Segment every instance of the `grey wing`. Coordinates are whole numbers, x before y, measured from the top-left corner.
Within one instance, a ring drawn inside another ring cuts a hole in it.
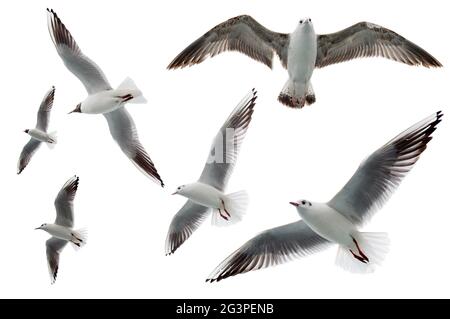
[[[305,256],[322,250],[329,247],[332,243],[317,234],[302,221],[299,221],[264,231],[246,243],[233,253],[216,268],[206,280],[210,282],[219,281],[228,277],[243,273],[284,263],[296,258]]]
[[[30,161],[32,157],[39,147],[41,143],[41,142],[33,138],[31,138],[27,144],[24,147],[20,155],[18,163],[18,167],[17,174],[19,174],[23,171]]]
[[[95,63],[82,53],[75,40],[54,11],[47,9],[48,25],[50,35],[58,53],[66,66],[83,84],[90,95],[101,91],[112,89],[102,70]]]
[[[54,98],[55,88],[53,85],[52,87],[46,94],[39,108],[38,114],[37,115],[37,119],[36,128],[44,132],[46,132],[48,128],[49,118],[50,118],[50,114],[53,104]]]
[[[316,67],[324,67],[328,65],[342,62],[361,57],[370,57],[379,56],[410,65],[421,65],[427,67],[442,67],[440,62],[420,47],[394,32],[381,26],[366,22],[361,22],[335,33],[322,35],[318,35],[317,42],[317,52]]]
[[[147,176],[159,184],[163,187],[164,184],[153,163],[150,157],[140,142],[135,124],[131,116],[125,108],[126,107],[121,107],[113,112],[105,113],[104,115],[108,123],[110,132],[114,140],[116,141],[123,152],[133,163],[141,171]]]
[[[217,134],[214,140],[206,163],[199,180],[200,182],[208,184],[220,190],[224,191],[226,184],[237,159],[241,144],[244,138],[251,120],[257,96],[257,92],[254,88],[236,107],[225,122]]]
[[[200,63],[208,57],[212,57],[225,51],[238,51],[272,68],[273,54],[275,50],[285,68],[287,65],[287,51],[289,39],[289,35],[281,33],[274,32],[267,29],[250,16],[246,15],[242,15],[230,19],[216,26],[192,43],[185,49],[169,64],[168,69],[182,68],[188,66]]]
[[[166,239],[165,250],[167,255],[173,254],[192,234],[200,225],[204,220],[207,216],[210,211],[210,208],[195,203],[190,200],[188,200],[185,204],[172,219]]]
[[[433,115],[419,122],[400,134],[389,142],[376,151],[361,164],[358,169],[347,183],[334,197],[328,204],[346,217],[354,223],[360,225],[367,221],[388,199],[417,161],[422,153],[426,148],[428,143],[432,138],[431,134],[435,131],[437,124],[441,121],[442,113],[438,112]]]
[[[74,223],[73,208],[73,202],[78,188],[79,182],[79,177],[73,176],[64,184],[62,188],[59,192],[55,200],[55,205],[57,216],[55,222],[55,224],[72,228]]]
[[[48,267],[51,279],[51,283],[53,284],[56,280],[58,272],[59,266],[59,260],[60,254],[62,250],[66,245],[67,241],[53,237],[46,241],[46,251]]]

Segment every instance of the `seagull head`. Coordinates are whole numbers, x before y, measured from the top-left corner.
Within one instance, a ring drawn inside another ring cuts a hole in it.
[[[311,18],[304,18],[300,20],[299,23],[300,25],[307,24],[311,24],[312,22]]]
[[[302,208],[307,208],[312,207],[312,203],[310,201],[304,200],[300,200],[296,201],[293,201],[289,203],[297,208],[297,209]]]
[[[68,114],[75,113],[82,113],[81,108],[81,103],[79,103],[74,110],[68,113]]]
[[[178,187],[177,187],[176,191],[173,193],[171,194],[174,195],[184,195],[184,192],[186,185],[182,185]]]
[[[25,129],[24,132],[25,133],[27,133],[28,134],[30,130],[29,129]]]
[[[34,229],[36,230],[40,230],[38,229],[43,230],[45,230],[47,225],[45,222],[44,224],[43,224],[40,226],[36,228]]]
[[[297,26],[296,30],[299,31],[305,32],[305,31],[309,32],[313,32],[314,30],[311,18],[304,18],[300,20]]]

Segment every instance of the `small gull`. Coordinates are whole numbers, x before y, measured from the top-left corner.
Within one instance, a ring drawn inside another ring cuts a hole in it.
[[[66,182],[58,194],[54,204],[56,209],[57,215],[55,222],[52,224],[45,223],[36,228],[48,232],[52,237],[46,241],[46,251],[49,270],[52,284],[56,281],[59,265],[59,257],[61,252],[68,242],[70,242],[76,250],[86,244],[86,230],[73,230],[74,221],[73,210],[73,202],[79,183],[79,177],[75,176]]]
[[[46,94],[39,108],[37,116],[37,121],[35,129],[27,129],[23,131],[31,136],[31,138],[29,141],[24,147],[20,155],[18,163],[18,169],[17,174],[19,174],[23,171],[30,161],[32,157],[37,150],[40,146],[42,142],[47,144],[49,147],[53,147],[57,141],[56,136],[56,132],[48,133],[47,132],[50,116],[51,111],[54,99],[55,88],[53,86]]]
[[[376,265],[381,264],[388,250],[389,241],[386,233],[362,232],[358,230],[389,198],[415,164],[426,147],[443,115],[440,111],[411,127],[380,148],[364,161],[344,187],[327,203],[316,203],[306,200],[302,200],[291,202],[303,220],[264,231],[243,245],[220,264],[206,280],[210,282],[218,281],[242,273],[284,263],[296,257],[302,257],[322,250],[336,243],[339,245],[336,261],[337,265],[350,272],[365,273],[374,271]]]
[[[137,88],[132,80],[128,78],[120,85],[118,89],[113,90],[101,69],[95,63],[82,53],[76,42],[70,33],[54,11],[47,9],[48,13],[48,26],[50,35],[58,53],[66,66],[84,85],[89,95],[85,101],[79,104],[73,112],[100,114],[104,115],[107,121],[112,137],[118,144],[123,152],[133,163],[140,171],[153,180],[163,186],[165,186],[153,163],[146,151],[140,142],[135,124],[131,116],[126,109],[124,105],[126,102],[131,103],[141,103],[145,101],[140,90]]]
[[[198,181],[194,183],[179,186],[174,193],[188,198],[189,199],[173,218],[168,233],[166,241],[166,255],[173,254],[190,236],[212,211],[212,224],[219,226],[230,225],[240,221],[247,208],[248,199],[245,190],[229,194],[224,193],[229,178],[236,161],[240,147],[252,118],[257,92],[253,89],[235,108],[218,132],[213,142],[206,164]]]

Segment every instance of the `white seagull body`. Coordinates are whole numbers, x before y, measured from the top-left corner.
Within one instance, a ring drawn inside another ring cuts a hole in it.
[[[78,112],[96,114],[102,113],[107,120],[111,135],[118,144],[124,153],[146,176],[163,186],[165,186],[153,163],[143,146],[140,143],[136,127],[132,118],[124,106],[125,102],[141,103],[145,102],[141,92],[136,86],[132,80],[127,77],[117,90],[113,90],[102,70],[91,60],[85,55],[81,51],[74,39],[54,11],[47,9],[48,13],[48,26],[50,35],[58,53],[66,66],[84,85],[89,95],[85,101],[77,105],[76,109],[71,112]]]
[[[267,230],[250,240],[221,263],[206,280],[211,282],[218,281],[234,275],[283,263],[288,261],[295,257],[302,257],[329,247],[333,244],[339,244],[336,264],[351,272],[364,273],[373,271],[383,260],[388,250],[389,241],[386,233],[365,233],[358,230],[388,199],[417,161],[425,149],[443,115],[440,111],[414,125],[377,150],[362,163],[347,184],[327,203],[315,203],[305,200],[290,202],[295,206],[302,220],[279,227]]]
[[[214,56],[225,51],[239,51],[271,68],[275,51],[288,73],[289,77],[278,98],[280,102],[290,107],[299,108],[315,102],[315,96],[310,79],[315,68],[319,68],[361,57],[368,57],[379,56],[410,65],[421,65],[425,67],[441,67],[440,62],[420,47],[394,32],[384,27],[367,22],[361,22],[338,32],[330,34],[316,34],[309,18],[301,20],[295,30],[289,34],[273,32],[260,24],[250,16],[242,15],[230,19],[216,26],[192,43],[185,49],[169,64],[168,69],[182,68],[200,63],[210,56]]]
[[[76,175],[66,182],[58,194],[55,201],[55,206],[57,214],[56,221],[52,224],[42,224],[40,227],[36,228],[47,232],[53,237],[46,241],[46,249],[48,265],[52,284],[55,282],[57,276],[59,265],[59,257],[61,252],[69,241],[75,248],[80,248],[86,244],[86,230],[74,230],[73,201],[77,191],[79,182],[79,179]]]
[[[197,182],[180,186],[174,193],[189,198],[186,203],[173,218],[166,239],[166,255],[172,254],[183,244],[211,212],[213,225],[226,226],[240,221],[247,208],[248,199],[245,190],[229,194],[224,192],[239,152],[240,147],[251,121],[256,98],[256,91],[252,90],[236,107],[222,126],[214,139],[208,158],[200,178]]]
[[[19,174],[23,171],[30,161],[32,157],[37,150],[40,146],[42,142],[52,147],[57,141],[55,132],[47,133],[48,126],[50,117],[50,113],[53,105],[55,89],[53,86],[46,94],[40,106],[38,111],[36,128],[32,129],[26,129],[24,132],[30,135],[31,137],[30,141],[25,145],[20,155],[18,163],[18,167],[17,174]]]

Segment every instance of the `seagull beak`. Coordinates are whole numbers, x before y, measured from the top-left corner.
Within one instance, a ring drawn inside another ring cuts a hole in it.
[[[177,192],[176,190],[175,192],[170,195],[175,195],[179,193]]]
[[[295,202],[289,202],[290,204],[296,207],[300,206],[299,205],[299,203]]]
[[[42,228],[38,227],[36,228],[34,229],[37,230],[41,229]]]

